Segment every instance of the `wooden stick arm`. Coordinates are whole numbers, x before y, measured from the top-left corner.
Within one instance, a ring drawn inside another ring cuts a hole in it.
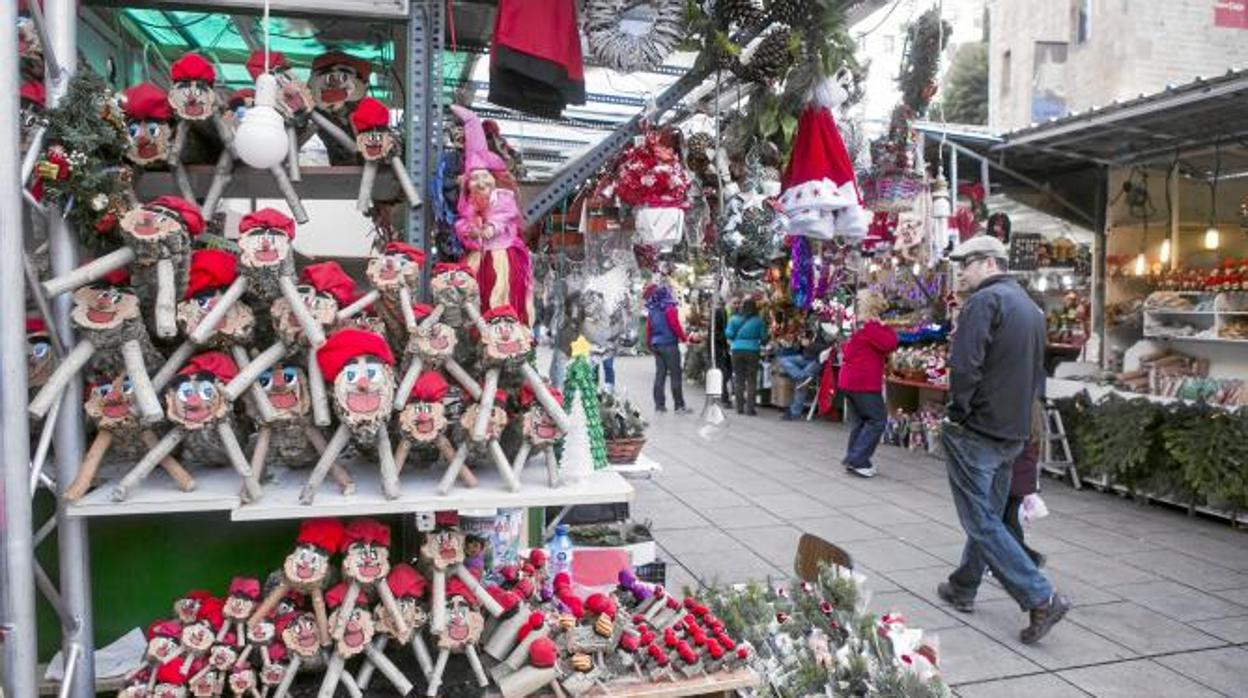
[[[570,420],[567,414],[554,398],[536,370],[527,362],[521,364],[521,369],[524,380],[529,386],[538,401],[560,430],[566,434],[571,430]]]
[[[464,647],[464,652],[469,662],[477,681],[479,687],[484,688],[489,685],[489,679],[485,672],[483,667],[475,645],[469,644]]]
[[[298,157],[300,148],[299,145],[299,136],[297,131],[293,125],[288,124],[286,129],[288,145],[287,162],[289,170],[289,179],[293,182],[300,182],[302,179],[300,166]]]
[[[502,614],[504,609],[488,592],[463,564],[458,564],[453,569],[454,573],[469,589],[483,608],[493,616],[497,617]]]
[[[487,369],[478,404],[478,409],[470,436],[473,441],[485,441],[495,400],[501,369],[497,367],[491,367]]]
[[[363,690],[367,690],[371,682],[372,677],[376,668],[375,664],[367,658],[362,664],[358,672],[355,676],[356,684]],[[389,637],[383,634],[377,634],[372,641],[372,645],[379,651],[383,651],[388,643]]]
[[[196,484],[193,477],[171,454],[161,460],[160,465],[175,480],[182,491],[191,491],[195,489]],[[139,433],[143,444],[149,449],[155,448],[160,441],[155,432],[149,429],[145,429]]]
[[[282,294],[289,304],[293,313],[303,329],[311,347],[318,347],[325,342],[325,336],[323,328],[312,316],[300,297],[292,277],[285,275],[279,278],[279,286]]]
[[[183,120],[178,120],[174,127],[173,137],[170,145],[167,157],[167,163],[172,170],[181,167],[181,160],[189,131],[189,123]]]
[[[413,684],[384,653],[370,644],[365,647],[367,658],[382,672],[401,696],[405,696],[413,689]]]
[[[149,450],[112,490],[111,497],[114,501],[124,501],[128,496],[131,489],[139,484],[164,458],[169,456],[185,437],[187,432],[180,428],[174,428],[163,437],[156,447]]]
[[[330,425],[331,421],[330,411],[325,383],[319,364],[316,358],[316,349],[308,349],[308,356],[307,373],[309,384],[309,394],[312,405],[313,419],[314,424],[322,427]]]
[[[428,680],[432,673],[433,669],[433,662],[428,648],[421,633],[419,631],[413,632],[409,642],[415,658],[423,676]]]
[[[430,606],[430,632],[436,634],[445,630],[447,622],[446,577],[445,571],[434,568],[433,573]]]
[[[353,317],[378,300],[380,296],[380,292],[374,288],[346,307],[339,310],[336,317],[339,323]]]
[[[158,338],[171,338],[177,336],[176,311],[176,297],[177,293],[174,261],[168,258],[160,258],[156,264],[157,288],[154,311],[155,319],[155,333]]]
[[[443,495],[448,494],[455,481],[456,478],[461,470],[465,469],[465,463],[467,455],[467,447],[466,443],[461,443],[457,448],[452,459],[439,483],[438,488],[439,493]]]
[[[508,460],[498,440],[496,439],[490,439],[488,443],[488,448],[492,458],[500,475],[510,491],[515,492],[520,490],[522,486],[516,475],[512,472],[511,464]]]
[[[318,693],[316,698],[332,698],[338,686],[340,679],[344,672],[344,666],[345,660],[340,653],[334,652],[330,658]]]
[[[290,662],[285,669],[282,680],[276,688],[272,698],[287,698],[290,689],[297,675],[303,659],[298,655],[292,655]]]
[[[81,265],[73,270],[44,282],[43,287],[45,294],[50,298],[72,291],[96,281],[108,274],[133,262],[137,254],[129,247],[123,247]]]
[[[532,444],[528,441],[523,441],[519,447],[512,463],[512,472],[518,480],[525,467],[532,451]]]
[[[402,637],[407,636],[410,630],[400,611],[397,600],[387,583],[384,580],[377,584],[375,588],[384,606],[389,613],[397,636]]]
[[[197,347],[188,341],[179,345],[151,379],[151,383],[154,391],[162,391],[174,377],[179,369],[196,353]]]
[[[346,424],[340,424],[330,440],[326,445],[317,463],[308,477],[300,496],[301,503],[310,505],[314,500],[316,492],[330,468],[346,446],[350,438],[350,432]]]
[[[339,682],[346,690],[350,698],[364,698],[362,690],[355,681],[353,676],[344,670],[340,675]]]
[[[332,138],[344,147],[351,150],[355,150],[357,146],[356,141],[335,123],[323,114],[313,108],[311,115],[311,119],[315,124],[318,130]]]
[[[202,211],[204,217],[210,219],[215,215],[218,204],[225,190],[232,178],[234,166],[234,160],[228,150],[223,149],[214,168],[214,173],[204,200]]]
[[[293,218],[300,224],[306,224],[310,219],[285,170],[279,165],[272,166],[269,170],[288,205],[291,210]]]
[[[243,480],[243,498],[245,502],[253,502],[259,500],[262,495],[261,486],[253,473],[232,426],[228,421],[222,421],[217,424],[218,435],[219,435],[232,466]]]
[[[264,599],[254,610],[252,614],[247,621],[248,628],[254,628],[267,617],[277,606],[291,588],[284,581],[277,584]],[[296,662],[299,655],[294,655]]]
[[[427,332],[435,324],[439,322],[445,311],[445,307],[439,302],[433,309],[429,315],[419,323],[417,330],[420,332]]]
[[[378,169],[378,163],[375,161],[366,161],[363,166],[357,198],[356,207],[360,213],[365,214],[372,208],[372,201],[371,196],[375,181]]]
[[[482,388],[454,358],[448,357],[444,363],[445,368],[447,372],[473,400],[481,401],[482,395]]]
[[[246,382],[245,388],[252,399],[252,403],[259,414],[259,420],[266,425],[276,419],[276,411],[265,392],[255,381],[264,369],[271,367],[271,363],[248,372],[254,362],[243,347],[234,344],[230,349],[236,364],[240,368],[240,373],[226,385],[223,391],[227,399],[231,402],[236,401],[243,391],[236,383],[243,372],[247,371],[249,376],[239,383]],[[281,352],[284,356],[285,346],[278,341],[274,346],[265,351]]]
[[[267,348],[254,358],[248,357],[246,350],[239,346],[231,347],[231,352],[240,371],[224,388],[224,393],[227,400],[236,401],[250,388],[254,385],[262,373],[270,369],[286,356],[288,349],[280,340]]]
[[[444,648],[439,650],[436,662],[428,680],[428,688],[425,695],[432,698],[438,695],[441,687],[441,683],[449,656],[449,650]]]
[[[32,400],[28,407],[29,414],[38,419],[45,417],[55,401],[59,400],[66,387],[73,377],[77,375],[95,353],[95,345],[89,340],[84,340],[79,341],[64,359],[59,363],[54,371]]]
[[[248,277],[241,275],[234,280],[212,308],[188,335],[189,340],[196,345],[204,345],[215,335],[220,325],[233,305],[239,301],[248,287]]]
[[[399,184],[410,207],[414,208],[420,206],[422,203],[421,197],[414,184],[402,160],[399,156],[396,155],[390,159],[390,164],[395,177]]]
[[[384,496],[388,499],[396,499],[401,496],[401,492],[397,467],[387,427],[384,423],[378,427],[377,440],[378,461],[381,480],[381,486]]]
[[[144,360],[142,347],[137,339],[132,339],[125,342],[121,349],[127,374],[130,379],[141,421],[145,425],[151,425],[161,422],[164,418],[164,411],[148,375]]]
[[[419,355],[412,355],[410,362],[401,380],[394,399],[394,411],[401,411],[406,405],[416,382],[423,368],[423,361]]]
[[[343,636],[350,617],[356,606],[357,597],[360,591],[360,585],[358,581],[353,580],[349,582],[347,594],[344,597],[338,613],[335,625],[331,632],[331,636],[336,640],[341,640]]]
[[[400,307],[405,327],[409,334],[414,333],[418,327],[413,308],[412,290],[406,285],[399,287]]]

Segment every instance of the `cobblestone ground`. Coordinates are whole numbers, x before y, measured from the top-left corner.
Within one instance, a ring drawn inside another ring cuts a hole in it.
[[[653,415],[650,396],[651,358],[618,358],[618,380],[652,421],[646,452],[664,468],[656,479],[636,481],[635,519],[651,521],[668,566],[669,586],[790,575],[799,534],[811,532],[847,548],[868,580],[874,611],[900,610],[913,625],[940,635],[943,675],[960,696],[1248,696],[1248,533],[1235,532],[1226,523],[1194,519],[1169,508],[1141,504],[1045,478],[1043,496],[1052,513],[1029,530],[1029,544],[1048,555],[1046,572],[1060,590],[1075,597],[1076,608],[1038,647],[1024,647],[1016,637],[1027,618],[994,582],[982,589],[974,614],[960,614],[937,599],[935,588],[959,557],[963,537],[950,498],[943,460],[897,448],[881,447],[876,460],[879,476],[866,481],[846,474],[840,464],[847,432],[840,424],[780,421],[777,409],[760,409],[758,417],[732,416],[724,437],[709,443],[696,433],[703,393],[695,387],[685,388],[693,415]]]

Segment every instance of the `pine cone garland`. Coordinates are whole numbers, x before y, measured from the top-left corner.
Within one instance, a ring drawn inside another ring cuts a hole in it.
[[[698,174],[705,172],[711,163],[711,156],[715,147],[714,137],[707,133],[699,132],[691,135],[686,142],[685,160],[690,170]]]
[[[789,48],[791,32],[787,27],[778,27],[771,30],[761,41],[745,64],[740,62],[732,70],[739,78],[752,82],[764,83],[779,79],[787,72],[793,61]]]
[[[715,9],[717,18],[722,26],[734,24],[740,27],[748,27],[756,25],[764,20],[765,13],[759,0],[719,0]]]
[[[803,26],[813,13],[813,8],[810,0],[773,0],[769,8],[770,17],[773,21],[786,24],[792,27]]]

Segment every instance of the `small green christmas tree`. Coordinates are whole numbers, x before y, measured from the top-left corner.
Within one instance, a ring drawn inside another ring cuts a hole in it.
[[[588,470],[601,470],[607,467],[605,436],[598,403],[596,378],[588,359],[588,342],[582,337],[572,344],[573,358],[568,368],[564,384],[564,397],[573,427],[565,439],[563,458],[563,469],[566,476],[572,475],[573,480],[578,469],[588,465]],[[582,438],[588,443],[589,464],[577,462],[585,456]]]

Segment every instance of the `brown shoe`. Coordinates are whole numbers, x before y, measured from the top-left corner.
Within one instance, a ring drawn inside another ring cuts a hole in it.
[[[1031,645],[1036,643],[1048,633],[1056,623],[1060,621],[1073,606],[1073,601],[1068,597],[1062,596],[1054,592],[1047,603],[1030,610],[1030,625],[1020,632],[1020,639],[1024,644]]]

